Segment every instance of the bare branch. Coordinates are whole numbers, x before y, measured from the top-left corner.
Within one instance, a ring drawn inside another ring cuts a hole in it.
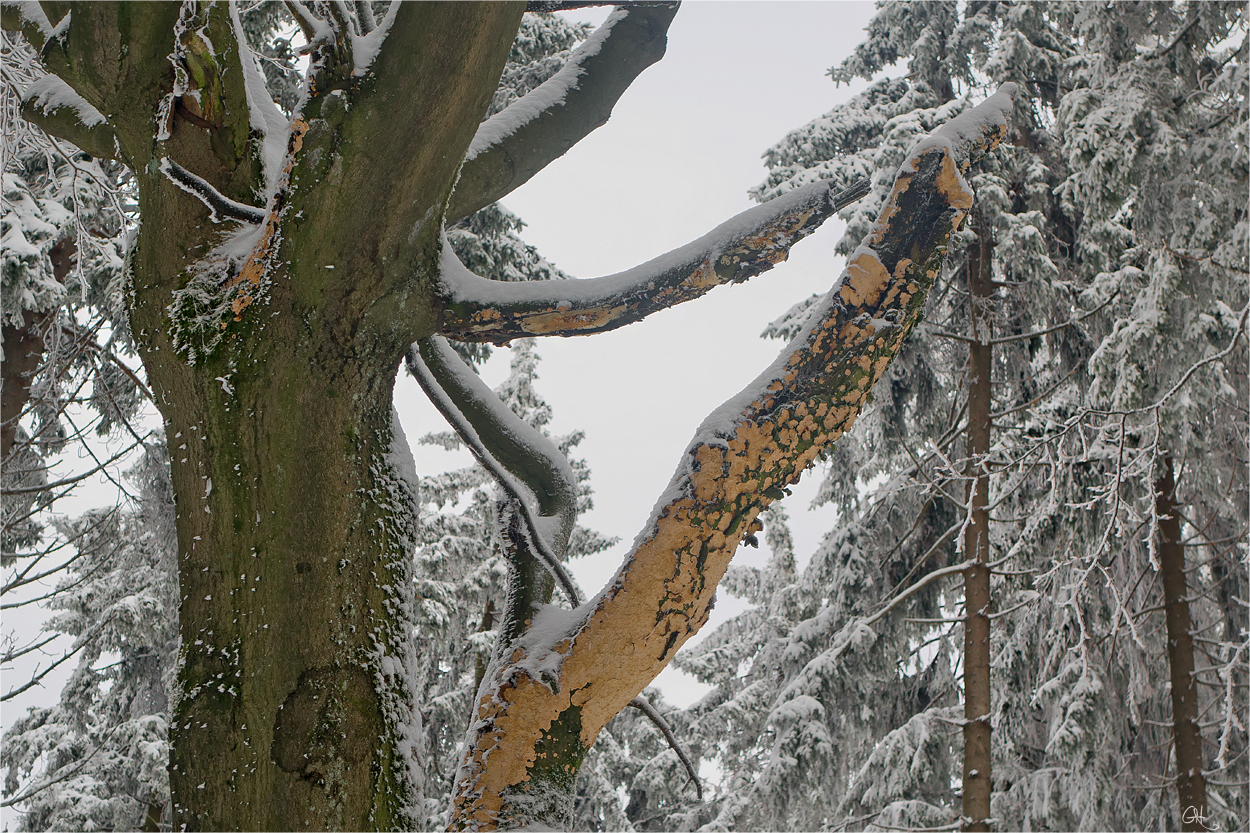
[[[295,20],[306,41],[310,44],[318,37],[318,33],[325,27],[325,23],[308,9],[300,0],[284,0],[284,4]]]
[[[661,731],[669,745],[678,756],[695,786],[698,799],[702,802],[703,796],[702,784],[696,769],[665,719],[642,694],[630,701],[629,706],[639,710]]]
[[[355,8],[356,16],[361,35],[368,34],[373,31],[376,25],[370,5],[369,0],[355,0],[354,4]]]
[[[666,50],[666,32],[676,12],[676,4],[622,7],[615,10],[598,30],[574,52],[566,66],[555,76],[481,125],[471,146],[445,218],[449,225],[496,201],[516,189],[598,127],[606,123],[616,102],[642,71],[660,59]]]
[[[23,94],[22,117],[42,128],[49,134],[63,138],[95,157],[112,159],[118,156],[117,137],[104,115],[56,75],[48,74],[31,84]]]
[[[237,202],[226,197],[205,180],[190,172],[168,157],[161,157],[159,168],[175,185],[198,199],[210,210],[210,220],[214,223],[219,223],[224,219],[250,224],[258,225],[264,223],[268,213],[263,209]]]
[[[442,267],[443,305],[440,333],[461,341],[505,343],[515,338],[542,335],[571,336],[602,332],[632,323],[653,313],[699,297],[719,285],[741,282],[768,270],[788,257],[789,248],[819,227],[828,217],[867,194],[869,181],[863,180],[839,191],[830,180],[813,183],[744,212],[693,242],[623,273],[594,279],[506,284],[482,278],[466,270],[445,242]]]

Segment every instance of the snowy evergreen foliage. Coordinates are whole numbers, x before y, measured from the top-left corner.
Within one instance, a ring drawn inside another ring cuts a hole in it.
[[[132,507],[96,511],[60,525],[59,533],[77,549],[77,556],[66,569],[48,606],[56,612],[45,629],[72,636],[79,663],[55,706],[32,709],[6,732],[0,752],[6,773],[4,791],[7,800],[21,800],[20,830],[77,830],[156,829],[168,806],[168,693],[174,678],[178,651],[176,553],[172,491],[164,439],[149,443],[129,476],[139,492]]]
[[[1239,4],[882,3],[864,44],[831,74],[836,81],[876,78],[863,93],[793,133],[766,154],[770,176],[753,194],[761,201],[819,178],[874,176],[874,194],[849,209],[841,252],[848,255],[874,220],[904,151],[916,138],[1005,81],[1022,82],[1030,93],[1017,99],[1018,140],[998,150],[975,178],[978,207],[956,243],[965,250],[984,236],[993,257],[994,444],[989,456],[994,610],[993,814],[1003,830],[1179,828],[1158,566],[1153,488],[1165,459],[1184,461],[1178,494],[1188,546],[1190,606],[1201,650],[1198,670],[1211,821],[1228,830],[1246,825],[1246,363],[1246,23]],[[692,710],[694,745],[710,750],[726,775],[711,812],[684,820],[710,829],[920,827],[948,824],[958,813],[959,736],[960,594],[953,580],[941,578],[873,620],[874,611],[961,557],[956,551],[964,521],[968,311],[964,257],[954,256],[931,296],[925,320],[874,392],[874,404],[833,450],[817,501],[837,504],[844,518],[800,574],[772,516],[772,560],[764,571],[731,569],[725,588],[756,605],[675,661],[717,688]],[[801,324],[809,304],[799,304],[765,333],[788,338]]]
[[[418,622],[423,638],[419,643],[426,736],[427,809],[435,827],[444,826],[450,803],[451,780],[459,763],[459,751],[475,690],[494,646],[497,622],[504,605],[507,566],[497,541],[496,503],[500,496],[496,483],[486,471],[476,464],[466,468],[421,478],[422,521],[418,541],[416,580],[418,599]],[[533,427],[543,431],[551,419],[551,409],[534,390],[538,357],[529,338],[512,345],[511,374],[496,391],[501,401]],[[616,542],[578,525],[570,538],[568,557],[597,554]],[[569,460],[580,485],[579,512],[590,510],[589,473],[583,461]],[[462,448],[461,440],[451,431],[422,436],[417,442],[449,449]],[[581,431],[552,439],[565,456],[583,439]]]
[[[0,541],[7,564],[14,555],[31,556],[40,551],[44,526],[34,515],[59,492],[46,474],[47,459],[63,451],[67,443],[93,429],[103,436],[135,415],[142,397],[126,361],[134,362],[126,321],[123,274],[128,174],[120,165],[92,158],[63,142],[54,141],[19,117],[22,88],[41,77],[28,45],[4,33],[5,76],[2,190],[0,225],[0,294],[3,298],[6,391],[3,526]],[[66,409],[79,404],[87,406],[88,426],[81,411],[71,418]]]

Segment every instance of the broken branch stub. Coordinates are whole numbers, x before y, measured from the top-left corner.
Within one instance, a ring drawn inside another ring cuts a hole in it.
[[[855,421],[871,390],[920,318],[926,295],[940,271],[950,237],[972,207],[974,194],[963,175],[974,159],[1003,140],[1017,87],[1007,83],[991,98],[943,126],[914,146],[900,170],[881,216],[799,336],[766,372],[705,420],[629,557],[609,586],[576,611],[540,624],[502,650],[481,690],[456,783],[451,828],[490,829],[527,821],[561,825],[561,803],[553,795],[576,774],[576,764],[607,722],[659,674],[679,647],[707,621],[714,591],[738,545],[754,525],[758,514]]]

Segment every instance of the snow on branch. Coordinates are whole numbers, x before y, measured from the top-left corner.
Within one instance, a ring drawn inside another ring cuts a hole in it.
[[[688,447],[675,474],[613,581],[543,642],[531,639],[515,643],[515,655],[484,680],[457,785],[450,826],[457,828],[483,826],[508,817],[511,795],[522,792],[547,729],[556,721],[580,733],[580,744],[588,749],[606,723],[667,665],[677,650],[708,621],[717,583],[759,514],[855,421],[869,394],[921,316],[926,298],[942,267],[949,240],[973,206],[974,196],[963,176],[974,158],[1005,138],[1016,85],[1010,85],[912,149],[899,171],[884,210],[841,276],[773,365],[705,421]],[[518,670],[556,652],[560,659],[541,680]]]
[[[441,337],[433,336],[414,344],[406,356],[407,368],[483,467],[517,505],[532,545],[531,549],[556,579],[573,607],[581,602],[574,582],[559,559],[564,553],[576,519],[576,479],[567,459],[552,442],[506,407]]]
[[[53,135],[66,139],[97,158],[114,158],[118,155],[116,135],[103,114],[56,74],[47,74],[32,82],[22,95],[22,115],[29,121],[42,127]]]
[[[542,335],[582,335],[610,330],[634,322],[660,310],[701,296],[718,285],[745,281],[787,259],[789,248],[819,227],[830,216],[867,194],[869,183],[865,180],[838,191],[831,180],[813,183],[744,212],[695,241],[625,272],[600,278],[568,281],[503,283],[482,278],[468,271],[444,242],[441,279],[443,308],[440,332],[460,341],[504,343],[515,338]]]
[[[268,213],[263,209],[237,202],[226,197],[204,179],[190,172],[168,157],[162,157],[159,164],[159,169],[172,182],[182,190],[196,197],[209,209],[211,222],[218,223],[225,219],[239,222],[258,225],[265,222]]]
[[[40,3],[35,0],[7,0],[2,4],[5,18],[4,29],[19,29],[35,49],[40,50],[50,40],[64,36],[70,23],[72,12],[67,11],[57,24],[52,24]]]
[[[230,4],[230,19],[243,77],[245,95],[249,110],[249,128],[261,138],[257,146],[265,182],[264,195],[267,201],[276,194],[282,174],[291,131],[289,120],[285,117],[269,92],[257,54],[249,47],[237,5]]]
[[[676,3],[619,7],[573,54],[557,74],[517,101],[481,124],[468,150],[462,172],[448,209],[446,221],[449,225],[507,195],[607,120],[615,103],[641,72],[661,58],[665,52],[667,29],[676,12]]]

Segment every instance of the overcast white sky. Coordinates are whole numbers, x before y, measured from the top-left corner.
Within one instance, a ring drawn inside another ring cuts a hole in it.
[[[745,193],[765,177],[761,152],[795,128],[859,91],[863,85],[836,88],[825,73],[859,43],[874,6],[867,2],[739,2],[687,0],[671,28],[667,56],[641,76],[616,107],[611,120],[503,202],[529,224],[524,238],[565,271],[584,278],[620,271],[690,241],[753,204]],[[614,573],[668,481],[697,426],[709,412],[749,383],[783,346],[757,337],[765,325],[799,300],[830,287],[844,264],[832,253],[842,225],[832,221],[793,251],[790,261],[744,285],[722,288],[699,300],[614,332],[585,338],[540,340],[540,390],[554,409],[556,432],[584,429],[587,438],[576,451],[591,464],[596,507],[582,522],[623,542],[612,551],[571,565],[582,587],[592,595]],[[401,373],[396,399],[421,472],[464,464],[465,459],[414,444],[419,436],[445,427],[411,379]],[[831,510],[803,514],[820,474],[812,471],[786,505],[796,523],[796,544],[802,561],[833,522]],[[56,698],[64,675],[42,689],[7,704],[2,713],[5,728],[28,707]],[[668,700],[682,704],[695,700],[701,689],[669,671],[661,679]],[[484,375],[494,384],[506,371],[506,350]],[[740,606],[722,596],[712,624]],[[599,22],[607,9],[586,9],[569,16]],[[764,553],[747,549],[737,558],[760,565]],[[10,688],[22,673],[6,669],[3,689]]]

